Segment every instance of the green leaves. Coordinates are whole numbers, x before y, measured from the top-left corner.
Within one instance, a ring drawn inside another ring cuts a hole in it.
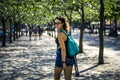
[[[110,0],[112,1],[106,0],[105,3],[105,16],[110,16],[119,15],[120,13],[120,1],[118,0]]]
[[[85,19],[95,20],[99,20],[99,10],[100,4],[99,6],[99,1],[95,0],[18,0],[4,0],[0,2],[0,15],[6,16],[11,16],[12,19],[13,17],[15,21],[21,21],[23,23],[35,24],[51,22],[52,19],[56,16],[62,15],[68,17],[69,19],[71,15],[72,18],[71,19],[72,21],[77,20],[81,18],[80,16],[81,12],[81,6],[84,5]],[[114,0],[108,1],[110,0],[106,0],[104,1],[105,5],[105,16],[110,16],[114,14],[119,15],[120,13],[120,1],[118,0]]]

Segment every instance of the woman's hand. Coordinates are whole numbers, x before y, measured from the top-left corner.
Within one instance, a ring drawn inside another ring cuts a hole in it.
[[[67,66],[66,67],[66,63],[62,63],[63,67],[63,70],[65,70]]]

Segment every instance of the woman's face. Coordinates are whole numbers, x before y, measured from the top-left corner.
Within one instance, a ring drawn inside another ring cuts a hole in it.
[[[59,30],[63,28],[63,24],[59,19],[55,19],[55,20],[54,24],[57,29]]]

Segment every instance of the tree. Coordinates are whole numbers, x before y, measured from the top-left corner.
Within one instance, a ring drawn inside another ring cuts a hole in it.
[[[104,41],[103,34],[104,20],[104,4],[103,0],[100,0],[100,24],[99,37],[100,41],[99,46],[99,55],[98,64],[104,64],[103,52],[104,50]]]
[[[82,19],[82,24],[80,28],[80,34],[79,41],[80,53],[83,53],[83,33],[85,26],[85,19],[83,18],[85,18],[84,14],[85,16],[84,11],[85,1],[81,0],[82,1],[74,2],[74,4],[76,7],[75,8],[79,14]]]
[[[6,46],[6,22],[9,17],[9,15],[7,11],[8,10],[8,6],[4,6],[7,4],[7,1],[1,1],[0,4],[0,10],[1,8],[0,13],[1,17],[0,15],[2,26],[3,35],[2,38],[2,45],[3,47]]]
[[[119,19],[120,15],[120,1],[118,0],[110,0],[112,1],[106,0],[105,3],[106,4],[105,7],[105,18],[108,20],[110,20],[110,27],[111,31],[112,29],[111,25],[112,26],[115,28],[117,34],[117,19]],[[114,21],[114,23],[112,25],[111,23],[112,18]]]

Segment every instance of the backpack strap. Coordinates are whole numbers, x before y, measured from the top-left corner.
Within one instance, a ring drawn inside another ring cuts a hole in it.
[[[69,36],[69,32],[68,34],[65,30],[64,31],[63,29],[59,31],[62,32],[68,37]]]
[[[59,31],[62,32],[68,37],[69,36],[69,32],[68,34],[63,28],[62,30]],[[60,49],[60,47],[61,49],[60,44],[57,49]]]

